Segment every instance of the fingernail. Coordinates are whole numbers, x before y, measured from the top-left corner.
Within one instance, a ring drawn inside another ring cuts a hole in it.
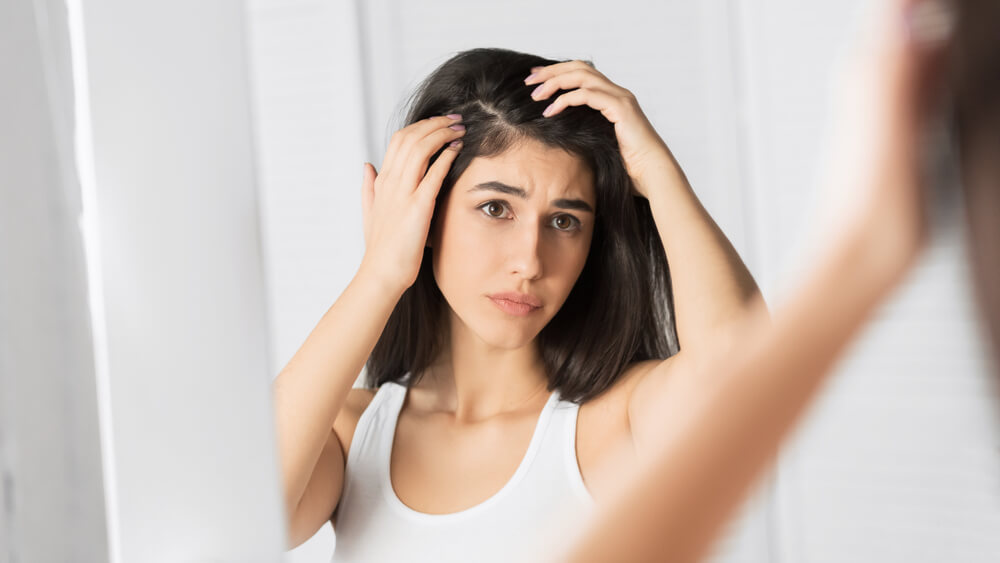
[[[534,98],[540,93],[543,88],[544,84],[540,84],[542,85],[539,85],[534,89],[530,95],[533,99]]]
[[[461,143],[462,144],[461,140],[455,140],[449,143],[449,147],[456,148],[460,147]]]
[[[531,81],[531,80],[537,76],[537,72],[534,72],[527,77],[526,77],[524,81],[526,84]]]
[[[450,126],[449,127],[449,128],[457,131],[461,131],[466,129],[464,125],[460,124],[454,124]]]
[[[553,104],[548,105],[543,111],[542,115],[546,117],[548,117],[554,111]]]
[[[445,116],[447,117],[454,120],[461,120],[462,118],[463,117],[459,114],[449,114]]]

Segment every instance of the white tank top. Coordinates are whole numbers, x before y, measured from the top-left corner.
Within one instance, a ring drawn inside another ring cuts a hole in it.
[[[396,495],[390,483],[390,458],[397,419],[408,389],[399,383],[389,382],[381,386],[359,419],[347,458],[342,496],[339,503],[335,532],[335,548],[331,563],[420,562],[507,562],[536,560],[541,553],[563,543],[569,532],[575,530],[593,509],[594,502],[584,485],[574,450],[578,404],[561,400],[557,390],[551,394],[540,415],[525,455],[510,480],[490,498],[468,509],[448,514],[426,514],[408,507]]]

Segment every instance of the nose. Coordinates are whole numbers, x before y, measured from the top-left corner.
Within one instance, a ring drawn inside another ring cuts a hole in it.
[[[523,227],[518,229],[510,244],[508,253],[511,272],[523,278],[534,280],[542,276],[542,266],[540,225],[528,222]]]

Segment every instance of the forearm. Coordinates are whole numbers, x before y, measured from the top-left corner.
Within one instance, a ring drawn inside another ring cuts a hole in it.
[[[837,243],[786,302],[775,311],[773,325],[745,332],[742,346],[729,357],[709,364],[712,385],[694,400],[695,405],[680,422],[668,429],[650,462],[642,467],[622,495],[603,508],[564,561],[696,561],[707,553],[719,531],[743,501],[751,486],[775,456],[782,439],[794,425],[848,343],[868,317],[910,267],[920,245],[916,240],[900,239],[890,245],[872,245],[869,234],[860,229]]]
[[[689,349],[702,343],[710,345],[712,335],[725,328],[751,307],[763,304],[760,292],[755,281],[730,242],[702,205],[673,156],[667,151],[657,166],[651,167],[638,182],[648,197],[654,220],[669,262],[674,297],[675,323],[681,347]]]
[[[302,495],[331,430],[334,421],[384,328],[402,292],[381,282],[362,267],[335,303],[323,316],[296,353],[273,382],[275,419],[287,514],[292,514]]]

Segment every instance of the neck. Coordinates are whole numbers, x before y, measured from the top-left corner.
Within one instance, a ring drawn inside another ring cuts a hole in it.
[[[550,394],[547,390],[548,379],[534,339],[517,348],[500,348],[485,342],[457,320],[453,320],[451,334],[444,349],[433,364],[426,370],[416,387],[429,397],[430,409],[452,413],[457,421],[472,422],[523,409],[535,409],[546,401]]]

